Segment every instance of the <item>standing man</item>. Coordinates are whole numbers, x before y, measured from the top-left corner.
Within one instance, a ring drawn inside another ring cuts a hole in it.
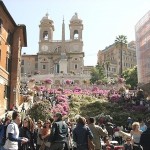
[[[64,122],[66,121],[62,121],[62,114],[60,113],[56,113],[54,116],[54,124],[53,122],[52,127],[50,135],[49,140],[51,143],[50,150],[64,150],[67,140],[68,132],[68,125]]]
[[[22,144],[28,142],[28,139],[19,137],[19,132],[18,125],[20,125],[21,121],[21,115],[18,113],[20,112],[14,111],[12,115],[12,120],[13,120],[8,126],[6,132],[6,141],[4,146],[4,150],[18,150],[18,142],[21,142]]]
[[[148,120],[147,125],[147,130],[142,133],[140,139],[140,144],[143,148],[143,150],[150,150],[150,120]]]
[[[86,124],[86,120],[85,118],[80,116],[77,120],[77,124],[75,128],[73,130],[73,140],[76,144],[77,146],[77,150],[89,150],[89,144],[90,142],[93,147],[94,147],[92,139],[93,139],[93,135],[91,131],[87,125]]]
[[[93,141],[93,142],[95,145],[95,150],[101,150],[102,149],[101,146],[101,140],[100,140],[102,136],[105,136],[109,133],[107,131],[102,129],[100,126],[96,125],[95,124],[95,119],[93,117],[89,117],[91,118],[88,118],[87,123],[88,121],[88,125],[90,129],[93,134],[93,138],[94,136]]]

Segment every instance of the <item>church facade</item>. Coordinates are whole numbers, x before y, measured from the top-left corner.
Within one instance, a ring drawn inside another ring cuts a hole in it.
[[[63,19],[62,28],[62,36],[61,40],[54,40],[53,37],[54,31],[55,29],[53,20],[49,19],[49,17],[47,13],[42,19],[39,26],[39,50],[37,54],[38,55],[31,55],[23,54],[22,56],[21,71],[22,75],[26,74],[31,76],[39,73],[40,75],[49,74],[79,74],[90,74],[90,69],[91,71],[92,66],[84,66],[84,60],[83,43],[82,36],[83,28],[83,24],[81,18],[80,20],[77,13],[75,13],[72,17],[69,24],[70,35],[70,39],[68,40],[65,39],[65,24]]]

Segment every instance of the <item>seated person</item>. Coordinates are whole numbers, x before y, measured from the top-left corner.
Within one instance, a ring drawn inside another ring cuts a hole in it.
[[[115,148],[113,144],[111,144],[111,143],[108,136],[106,136],[105,138],[104,136],[104,141],[103,150],[114,150]]]

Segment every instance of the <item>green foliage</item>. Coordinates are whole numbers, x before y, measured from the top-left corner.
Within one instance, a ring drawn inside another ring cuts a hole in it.
[[[136,121],[140,118],[145,118],[145,117],[150,115],[150,113],[148,113],[144,114],[143,112],[139,113],[136,112],[131,110],[124,109],[124,104],[112,103],[108,102],[107,100],[101,99],[97,99],[91,96],[84,96],[81,100],[79,97],[75,97],[79,99],[75,101],[72,100],[70,104],[70,117],[73,117],[78,114],[79,115],[81,115],[85,117],[89,116],[91,117],[102,116],[102,115],[106,117],[109,116],[113,118],[113,122],[116,124],[121,125],[125,125],[128,117],[130,116],[135,121]]]
[[[37,103],[34,103],[34,104],[30,110],[29,108],[28,115],[30,115],[32,119],[33,117],[35,120],[36,121],[40,119],[44,121],[49,118],[50,118],[51,114],[50,110],[50,106],[51,106],[49,101],[45,100],[41,101]]]
[[[131,87],[132,89],[137,86],[138,81],[137,74],[137,66],[132,67],[134,68],[130,68],[124,71],[123,74],[124,79],[125,77],[126,83],[127,84],[131,85]]]
[[[104,68],[98,64],[91,70],[91,77],[90,81],[91,83],[95,83],[99,80],[103,79],[105,77],[104,74]]]

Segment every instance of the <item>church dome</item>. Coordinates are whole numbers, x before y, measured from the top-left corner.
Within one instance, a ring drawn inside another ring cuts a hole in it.
[[[82,22],[81,18],[80,20],[77,13],[75,13],[72,17],[70,21],[71,22]]]

